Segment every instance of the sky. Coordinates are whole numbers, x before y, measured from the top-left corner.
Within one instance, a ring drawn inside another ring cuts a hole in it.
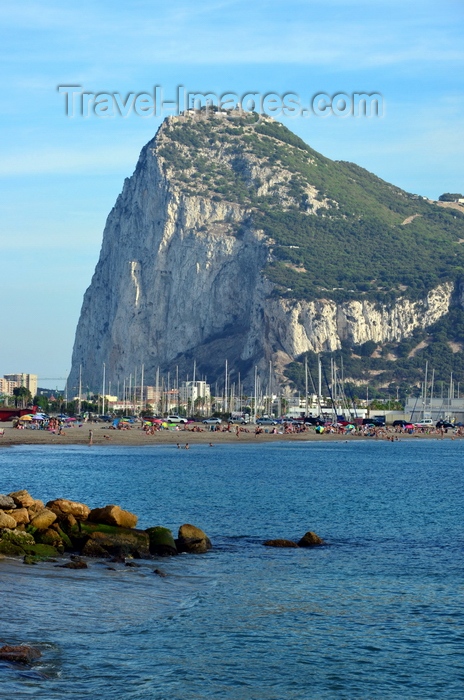
[[[133,173],[141,147],[155,134],[163,118],[161,114],[98,115],[90,108],[88,116],[66,114],[66,96],[57,87],[76,85],[85,93],[119,95],[150,93],[159,85],[166,101],[174,98],[178,84],[190,92],[296,94],[305,106],[318,94],[379,93],[382,97],[382,116],[278,116],[279,120],[318,151],[333,159],[353,161],[406,190],[434,199],[444,192],[464,192],[464,2],[460,0],[374,0],[124,0],[67,0],[2,0],[0,11],[1,42],[0,143],[1,278],[0,375],[23,372],[38,374],[40,387],[61,388],[70,369],[74,335],[85,290],[89,286],[99,254],[105,222],[126,178]]]

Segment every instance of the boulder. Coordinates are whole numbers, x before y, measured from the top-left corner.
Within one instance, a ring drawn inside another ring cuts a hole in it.
[[[64,543],[59,533],[53,529],[49,528],[44,531],[39,531],[35,537],[36,543],[49,545],[55,548],[58,552],[62,554],[65,548]]]
[[[40,658],[42,655],[39,650],[25,645],[17,646],[4,645],[0,649],[0,659],[17,663],[29,664],[36,659]]]
[[[10,515],[9,515],[2,510],[0,510],[0,529],[6,528],[11,529],[15,529],[17,524],[15,519]]]
[[[24,508],[16,508],[13,510],[5,510],[4,512],[12,517],[15,521],[17,525],[24,524],[29,524],[30,520],[28,509]]]
[[[263,543],[265,547],[266,546],[284,548],[298,548],[298,545],[294,542],[289,540],[283,539],[274,539],[272,540],[268,540]]]
[[[32,505],[27,507],[30,519],[31,519],[42,510],[44,509],[44,502],[39,499],[35,499],[33,504]]]
[[[88,568],[88,564],[84,561],[80,560],[74,560],[62,565],[58,565],[57,564],[58,568],[77,569],[86,569]]]
[[[172,531],[167,528],[159,526],[155,526],[147,529],[146,531],[149,537],[149,545],[150,553],[154,555],[163,556],[177,555],[178,553],[175,541],[172,534]]]
[[[210,540],[204,531],[190,524],[184,524],[179,528],[178,537],[176,541],[177,550],[180,552],[197,553],[204,553],[211,549],[212,545]]]
[[[8,494],[13,500],[15,504],[19,507],[25,507],[27,508],[31,506],[35,503],[35,499],[31,496],[27,490],[22,490]]]
[[[138,517],[135,515],[122,509],[116,505],[112,504],[104,507],[91,510],[88,516],[88,521],[126,528],[133,528],[137,525]]]
[[[9,556],[23,556],[25,553],[25,547],[34,545],[35,543],[33,536],[31,534],[14,529],[15,530],[4,530],[0,532],[0,553]]]
[[[61,528],[56,522],[52,524],[50,529],[55,530],[58,534],[66,550],[71,550],[73,549],[71,541],[69,537]]]
[[[33,555],[30,555],[26,554],[23,559],[23,563],[26,565],[37,565],[40,560],[41,562],[41,558]]]
[[[37,556],[39,555],[26,554],[23,559],[23,563],[27,565],[36,565],[41,562],[48,561],[56,561],[56,559],[50,559],[49,557]]]
[[[15,502],[11,496],[3,495],[5,494],[0,494],[0,509],[5,509],[7,510],[16,508],[16,506]]]
[[[298,545],[300,547],[310,547],[322,545],[325,543],[315,532],[309,531],[299,540]]]
[[[0,536],[1,541],[9,541],[13,543],[21,546],[25,545],[34,544],[35,541],[33,536],[29,533],[15,529],[14,530],[4,531]]]
[[[82,503],[69,500],[64,498],[60,498],[47,502],[46,507],[54,512],[57,516],[58,520],[65,520],[68,516],[72,516],[77,520],[83,521],[87,519],[91,510],[88,506]]]
[[[150,558],[149,537],[145,531],[129,528],[124,528],[102,524],[92,523],[88,521],[79,524],[69,534],[71,540],[75,548],[82,552],[87,545],[88,539],[101,546],[107,554],[118,556],[132,556],[136,558]]]
[[[45,559],[57,557],[59,553],[56,547],[50,545],[39,543],[32,545],[25,545],[23,548],[26,554],[32,555],[39,558]]]
[[[15,544],[8,541],[0,540],[0,554],[5,555],[10,557],[13,556],[24,556],[25,550],[20,546]]]
[[[110,555],[106,549],[100,544],[93,539],[88,539],[87,541],[81,550],[81,554],[84,556],[89,557],[108,558]]]
[[[76,528],[78,522],[74,516],[74,515],[70,514],[59,520],[59,523],[61,527],[64,531],[69,532]]]
[[[52,523],[54,523],[57,518],[56,514],[52,511],[47,508],[43,508],[38,514],[33,517],[31,521],[31,525],[35,528],[39,530],[45,530],[49,528]]]

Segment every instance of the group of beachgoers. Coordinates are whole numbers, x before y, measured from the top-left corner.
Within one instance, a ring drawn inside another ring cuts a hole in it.
[[[286,421],[273,425],[238,424],[231,421],[208,425],[188,423],[184,424],[169,425],[165,422],[153,422],[142,419],[133,419],[133,423],[122,419],[116,419],[110,426],[100,426],[106,430],[142,430],[148,437],[167,430],[179,432],[204,433],[224,433],[235,434],[238,439],[243,434],[254,433],[256,437],[264,433],[272,435],[288,435],[306,433],[315,433],[321,435],[330,435],[366,437],[396,441],[402,436],[427,436],[441,438],[446,436],[457,437],[464,437],[464,426],[446,426],[439,424],[435,426],[419,426],[412,424],[389,426],[360,425],[333,423],[322,425],[312,425],[297,421]],[[46,431],[55,435],[65,435],[65,429],[76,427],[83,427],[84,421],[59,417],[45,417],[41,419],[29,419],[28,421],[18,418],[13,421],[13,428],[20,430],[28,429]],[[93,442],[92,430],[89,439],[89,444]],[[106,433],[105,440],[111,440],[110,434]]]
[[[47,431],[53,434],[58,434],[62,435],[65,427],[71,427],[73,424],[56,417],[52,417],[33,419],[29,421],[25,421],[24,418],[19,417],[14,420],[12,427],[18,430],[22,430],[26,429]]]

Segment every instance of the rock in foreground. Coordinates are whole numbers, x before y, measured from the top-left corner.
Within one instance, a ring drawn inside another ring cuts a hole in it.
[[[190,524],[184,524],[179,528],[178,537],[176,541],[177,550],[180,552],[195,553],[204,553],[211,549],[212,545],[210,540],[204,531]]]
[[[119,506],[111,504],[106,506],[103,508],[96,508],[91,511],[88,516],[88,521],[126,528],[134,528],[138,522],[138,517],[128,511],[123,510]]]
[[[42,656],[41,652],[39,650],[29,646],[21,645],[15,646],[5,645],[0,648],[0,659],[7,661],[18,663],[29,664]]]
[[[295,542],[285,539],[271,539],[273,540],[268,540],[264,542],[264,546],[274,547],[287,548],[298,548],[298,546]]]
[[[315,532],[309,531],[299,540],[298,545],[300,547],[310,547],[322,545],[325,543]]]
[[[171,531],[167,528],[159,526],[148,528],[146,531],[149,537],[150,545],[150,553],[154,555],[165,556],[177,555],[178,553],[177,547]]]

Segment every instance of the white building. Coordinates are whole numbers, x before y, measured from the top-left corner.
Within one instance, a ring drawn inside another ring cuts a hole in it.
[[[181,403],[187,405],[189,401],[192,406],[198,399],[202,399],[204,403],[209,403],[211,396],[210,389],[210,385],[203,381],[183,381],[179,390],[180,399]]]
[[[423,417],[430,418],[435,422],[441,419],[452,420],[459,422],[464,421],[464,398],[428,398],[425,404],[420,398],[408,398],[405,407],[405,414],[414,422],[420,421]]]
[[[37,395],[37,389],[38,377],[34,374],[21,373],[19,374],[10,374],[4,375],[4,380],[9,383],[7,388],[9,389],[8,394],[12,394],[14,388],[24,387],[28,389],[33,397]],[[7,393],[5,390],[3,393]]]

